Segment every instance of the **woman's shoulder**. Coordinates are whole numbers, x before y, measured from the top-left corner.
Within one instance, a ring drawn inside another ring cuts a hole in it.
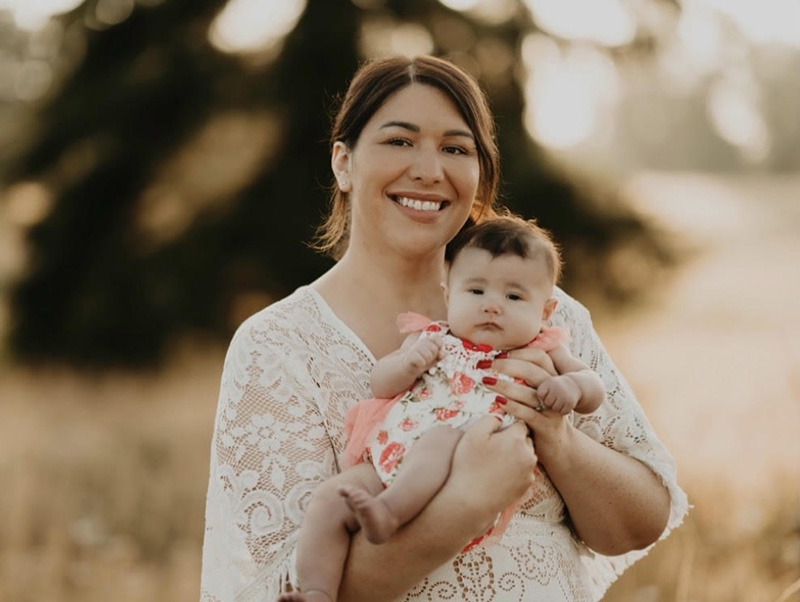
[[[552,326],[568,326],[572,323],[576,322],[586,322],[591,323],[591,318],[589,310],[583,304],[560,288],[561,287],[554,287],[553,296],[558,302],[557,306],[550,321]]]
[[[233,338],[232,345],[242,340],[256,341],[260,344],[284,346],[295,340],[298,332],[307,328],[320,320],[320,313],[312,291],[309,286],[302,286],[287,296],[277,300],[251,315],[240,324]]]

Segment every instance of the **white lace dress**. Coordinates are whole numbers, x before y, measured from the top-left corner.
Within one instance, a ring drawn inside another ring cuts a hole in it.
[[[201,590],[202,602],[272,602],[288,583],[294,583],[294,552],[303,514],[315,487],[340,469],[339,458],[345,444],[344,417],[351,405],[371,396],[369,377],[375,358],[351,330],[338,319],[321,296],[308,286],[252,316],[237,330],[226,357],[211,452]],[[598,600],[620,573],[647,551],[612,557],[595,554],[576,540],[564,522],[564,502],[544,474],[533,497],[521,506],[500,542],[459,555],[399,598],[398,602],[426,601],[515,602],[588,602]],[[602,443],[642,461],[658,475],[671,494],[671,509],[667,533],[681,522],[687,510],[687,498],[677,484],[674,461],[656,437],[623,377],[619,374],[594,332],[587,309],[557,288],[558,306],[550,325],[569,328],[571,352],[600,374],[609,394],[599,410],[591,414],[570,416],[577,428]]]

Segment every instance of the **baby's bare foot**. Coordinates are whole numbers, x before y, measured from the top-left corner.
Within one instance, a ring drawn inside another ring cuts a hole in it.
[[[355,516],[368,541],[375,544],[385,543],[396,531],[399,526],[398,521],[388,506],[379,498],[373,496],[363,489],[354,486],[342,485],[338,489],[339,494],[343,497]]]
[[[277,602],[335,602],[328,594],[321,590],[309,590],[305,592],[294,592],[281,594],[277,600]]]

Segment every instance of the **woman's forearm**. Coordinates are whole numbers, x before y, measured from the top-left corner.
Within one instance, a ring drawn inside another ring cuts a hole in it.
[[[592,549],[605,555],[614,555],[645,547],[656,541],[666,527],[670,509],[670,499],[668,491],[650,469],[635,459],[617,452],[599,443],[571,426],[567,431],[567,444],[549,458],[538,449],[540,458],[550,478],[563,497],[578,536]]]
[[[450,475],[445,485],[416,518],[397,532],[389,542],[377,547],[358,534],[353,539],[340,590],[340,602],[389,602],[417,584],[431,572],[457,555],[469,541],[487,530],[500,511],[524,494],[532,483],[536,457],[525,426],[519,422],[499,432],[500,421],[494,416],[486,416],[470,427],[461,438],[453,457]]]
[[[464,503],[464,496],[458,494],[447,484],[416,518],[398,531],[387,543],[380,545],[371,544],[361,534],[356,533],[353,538],[339,593],[339,602],[390,602],[418,583],[431,572],[457,555],[470,540],[482,531],[482,526],[488,526],[494,515],[488,516],[485,508],[471,507]]]

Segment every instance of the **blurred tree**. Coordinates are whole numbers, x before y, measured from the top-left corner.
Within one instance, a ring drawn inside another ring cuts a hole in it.
[[[103,30],[88,30],[85,58],[41,110],[38,134],[7,177],[8,181],[41,181],[56,195],[51,213],[30,231],[31,266],[12,294],[11,348],[20,358],[63,361],[84,365],[140,365],[158,362],[173,337],[191,332],[226,338],[245,314],[317,277],[330,263],[305,247],[321,217],[330,177],[327,138],[333,96],[343,90],[362,57],[359,39],[366,21],[378,18],[430,28],[436,54],[447,55],[480,76],[488,51],[477,41],[493,40],[493,54],[504,49],[513,60],[484,80],[498,119],[506,204],[554,230],[566,249],[566,287],[584,278],[612,299],[627,300],[647,281],[647,269],[631,272],[620,266],[620,250],[632,246],[655,267],[669,263],[670,253],[651,228],[616,199],[600,198],[596,189],[580,186],[549,166],[523,127],[523,94],[515,77],[521,40],[534,26],[520,4],[516,15],[498,25],[478,21],[432,0],[393,0],[365,9],[348,0],[309,0],[301,19],[283,41],[279,54],[256,61],[225,54],[211,46],[207,30],[225,0],[167,0],[156,6],[136,9],[127,20]],[[215,179],[247,162],[235,156],[202,179],[208,157],[235,152],[240,143],[219,144],[239,123],[242,147],[260,128],[268,134],[250,158],[251,168],[227,188],[215,189]],[[64,18],[70,24],[87,22],[96,3],[92,0]],[[194,177],[205,183],[197,189],[180,181]],[[651,41],[638,39],[635,50],[646,49]],[[454,41],[453,31],[467,32]]]

